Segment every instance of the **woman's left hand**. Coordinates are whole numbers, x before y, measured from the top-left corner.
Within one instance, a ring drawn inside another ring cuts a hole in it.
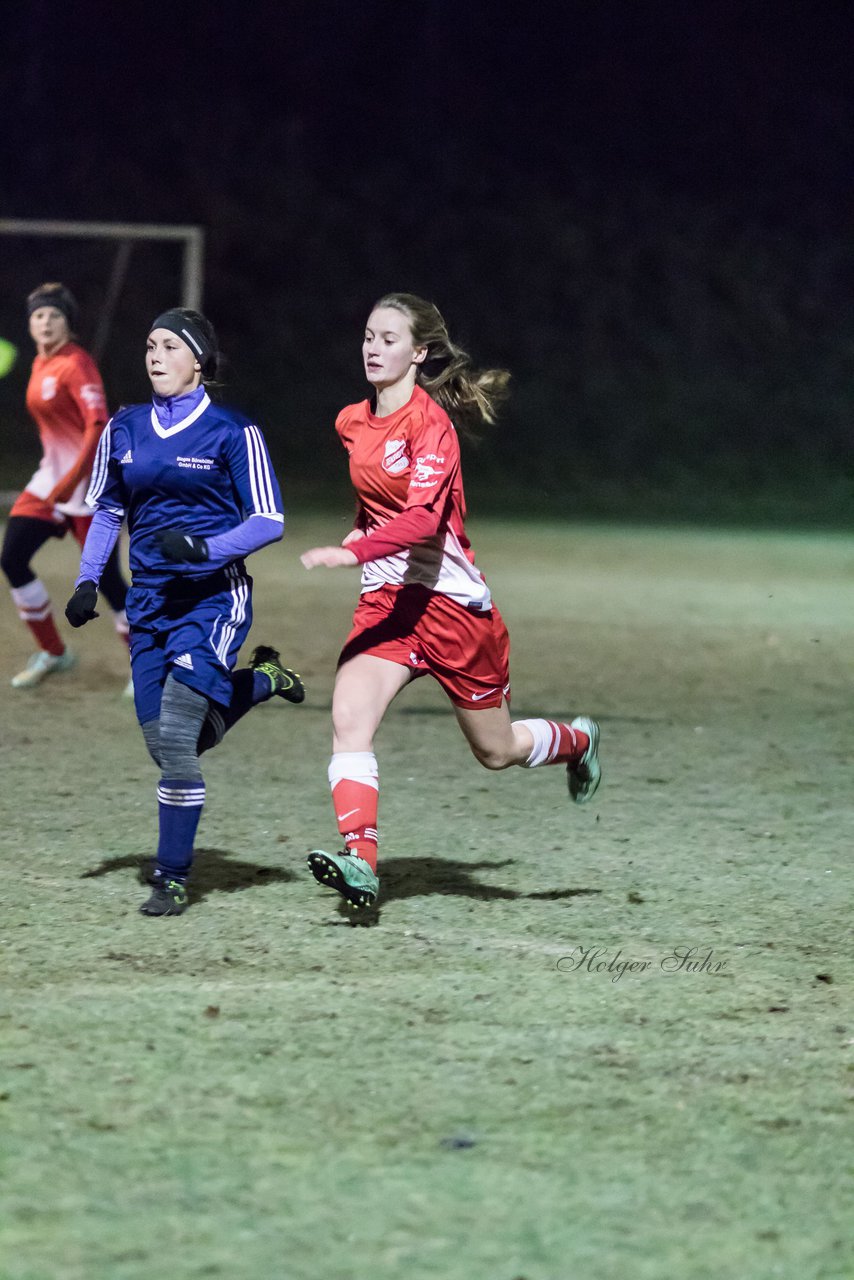
[[[351,567],[358,564],[356,557],[352,551],[342,546],[326,546],[311,549],[301,555],[300,559],[304,567],[309,570],[315,567]]]
[[[163,557],[173,563],[189,562],[194,563],[201,563],[209,559],[207,543],[204,538],[186,533],[180,530],[168,529],[158,531],[153,535]]]

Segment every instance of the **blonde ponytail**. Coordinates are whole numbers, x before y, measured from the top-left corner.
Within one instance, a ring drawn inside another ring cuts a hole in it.
[[[479,428],[494,423],[498,408],[508,395],[509,371],[498,369],[474,370],[468,353],[451,341],[444,319],[434,304],[415,295],[404,293],[389,293],[375,302],[374,309],[393,308],[405,315],[409,322],[414,346],[427,348],[427,356],[417,371],[417,382],[446,411],[456,427],[464,434],[476,435]]]

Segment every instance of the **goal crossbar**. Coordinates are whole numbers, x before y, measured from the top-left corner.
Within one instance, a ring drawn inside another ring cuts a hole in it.
[[[119,241],[152,240],[184,242],[182,278],[182,305],[197,310],[201,309],[204,241],[204,228],[195,225],[124,223],[56,220],[0,219],[0,234],[30,236],[114,239]]]

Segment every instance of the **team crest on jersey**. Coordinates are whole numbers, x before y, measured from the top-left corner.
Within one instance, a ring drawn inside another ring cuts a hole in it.
[[[42,399],[46,401],[55,398],[57,389],[57,380],[56,376],[48,375],[42,378],[41,389],[41,393]]]
[[[409,460],[406,454],[406,440],[388,440],[385,444],[384,455],[382,462],[382,469],[388,473],[394,475],[401,474],[409,465]]]

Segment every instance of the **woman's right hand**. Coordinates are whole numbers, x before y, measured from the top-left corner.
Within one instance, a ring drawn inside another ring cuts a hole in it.
[[[95,618],[99,616],[96,608],[98,597],[96,584],[90,580],[85,580],[78,585],[66,606],[65,615],[71,626],[78,628]]]
[[[366,536],[364,531],[358,528],[352,529],[341,542],[342,547],[347,547],[352,543],[358,541]]]
[[[358,564],[354,552],[343,546],[330,546],[313,548],[301,555],[300,560],[304,567],[309,570],[320,566],[329,568],[342,567],[352,567]]]

